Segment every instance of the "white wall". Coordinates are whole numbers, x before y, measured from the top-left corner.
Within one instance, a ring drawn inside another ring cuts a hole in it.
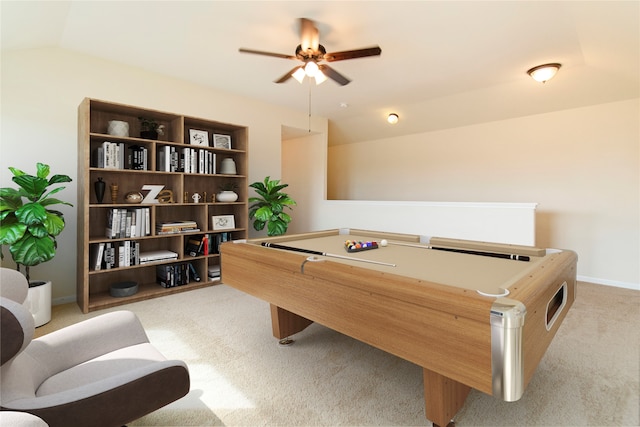
[[[292,211],[293,220],[289,228],[290,232],[339,228],[354,228],[432,236],[437,236],[528,245],[535,244],[535,203],[477,203],[394,201],[326,200],[327,164],[327,144],[325,135],[311,135],[306,137],[283,141],[283,181],[291,184],[286,191],[299,204]]]
[[[328,198],[358,200],[425,200],[479,202],[538,202],[536,244],[540,246],[573,249],[579,254],[578,273],[583,280],[640,289],[640,144],[639,99],[630,100],[402,137],[329,147]]]
[[[278,176],[281,172],[281,125],[306,129],[310,123],[306,114],[215,91],[205,87],[59,49],[53,49],[2,51],[1,80],[0,187],[14,187],[8,167],[12,166],[34,173],[37,161],[49,164],[53,173],[66,174],[74,179],[59,196],[77,206],[76,194],[77,160],[77,108],[83,98],[89,97],[235,124],[249,126],[249,155],[250,183],[267,175]],[[76,277],[76,252],[76,208],[66,207],[61,208],[65,216],[67,226],[58,239],[58,253],[54,259],[31,269],[32,279],[45,278],[53,281],[53,302],[62,302],[75,299]],[[311,131],[326,134],[326,119],[314,118]],[[12,266],[10,256],[6,250],[3,265]]]

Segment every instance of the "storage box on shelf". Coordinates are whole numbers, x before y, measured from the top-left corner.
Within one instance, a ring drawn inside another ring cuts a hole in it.
[[[86,98],[79,106],[78,169],[78,245],[79,261],[77,275],[77,302],[83,312],[87,312],[219,283],[220,262],[217,247],[221,241],[246,238],[248,223],[247,199],[248,195],[247,128],[240,126]],[[132,281],[138,283],[138,292],[128,297],[112,297],[109,288],[116,283]],[[141,138],[142,124],[141,118],[154,122],[165,131],[155,139]],[[235,184],[238,198],[235,202],[218,202],[215,197],[222,185]],[[214,229],[212,216],[233,215],[233,228]],[[186,248],[189,241],[206,238],[208,249],[193,255]],[[104,182],[104,194],[100,202],[94,184],[98,181]],[[229,169],[221,163],[231,158],[235,170]]]

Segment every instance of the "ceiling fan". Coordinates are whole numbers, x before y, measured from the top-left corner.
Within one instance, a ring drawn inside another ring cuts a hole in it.
[[[324,47],[319,42],[319,33],[315,23],[311,20],[304,18],[300,18],[300,28],[301,42],[297,47],[295,51],[295,55],[290,55],[275,53],[243,48],[239,48],[239,52],[263,55],[294,60],[301,60],[303,64],[297,66],[275,81],[277,83],[283,83],[293,77],[301,83],[305,76],[314,77],[317,85],[323,82],[329,77],[341,85],[347,85],[350,80],[323,62],[331,62],[380,55],[381,51],[380,47],[376,46],[360,49],[327,53]]]

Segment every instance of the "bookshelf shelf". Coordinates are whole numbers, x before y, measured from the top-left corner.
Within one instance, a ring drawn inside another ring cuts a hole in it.
[[[248,131],[246,127],[121,104],[86,98],[78,108],[78,233],[77,302],[83,313],[218,284],[220,278],[209,278],[208,272],[219,268],[220,262],[217,247],[223,240],[247,238],[248,218]],[[151,119],[164,127],[164,133],[155,140],[140,138],[139,116]],[[126,203],[126,193],[138,192],[146,197],[150,191],[143,186],[162,186],[162,190],[171,190],[155,198],[161,202]],[[139,286],[137,294],[127,297],[111,297],[109,290],[111,285],[123,281],[135,281]],[[236,202],[224,203],[215,201],[215,195],[223,184],[236,183],[239,197]],[[188,240],[204,237],[210,238],[209,253],[190,256],[185,250]],[[138,264],[140,255],[151,251],[172,251],[177,257],[147,264]],[[197,229],[163,234],[160,225],[182,221],[195,221]],[[108,124],[112,119],[129,123],[129,136],[115,136],[107,134]],[[213,230],[212,216],[234,215],[235,229]],[[188,283],[179,286],[172,280],[169,288],[158,284],[157,276],[166,274],[159,266],[173,267],[171,276]],[[209,145],[195,145],[190,138],[190,130],[197,130],[208,135]],[[236,174],[222,174],[220,169],[221,161],[232,157],[236,167]],[[93,186],[100,177],[107,185],[102,203],[98,201]],[[226,135],[232,148],[214,146],[213,135]],[[115,227],[114,218],[118,219],[118,234],[107,235],[106,228]],[[114,264],[106,264],[104,253],[108,249]],[[117,185],[116,199],[112,200],[111,185]],[[195,282],[193,272],[202,279]]]

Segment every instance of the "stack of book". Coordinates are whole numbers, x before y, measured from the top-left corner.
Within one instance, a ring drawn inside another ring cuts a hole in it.
[[[209,281],[215,281],[220,280],[220,265],[213,265],[208,268],[208,275]]]
[[[139,264],[145,264],[155,262],[166,261],[178,258],[178,254],[174,252],[167,250],[156,250],[158,251],[139,252]]]
[[[156,234],[171,234],[189,232],[200,231],[196,222],[192,220],[180,220],[182,221],[166,222],[161,222],[157,223],[156,228]]]

